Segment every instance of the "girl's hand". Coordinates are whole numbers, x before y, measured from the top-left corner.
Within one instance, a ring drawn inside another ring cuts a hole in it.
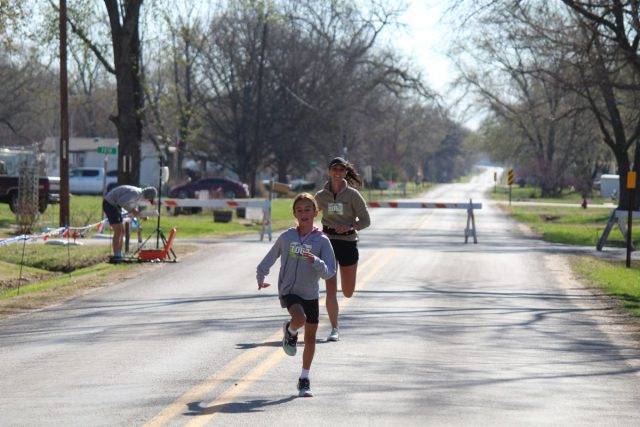
[[[270,285],[269,283],[263,282],[258,284],[258,288],[259,290],[263,288],[269,287]]]
[[[303,256],[306,260],[308,262],[311,264],[313,264],[315,260],[315,255],[310,252],[306,252],[302,253]]]

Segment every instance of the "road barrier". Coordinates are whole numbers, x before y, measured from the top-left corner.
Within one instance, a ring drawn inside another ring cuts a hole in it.
[[[628,211],[619,209],[613,209],[609,217],[606,225],[596,245],[596,249],[599,251],[602,251],[605,245],[609,235],[613,228],[617,225],[625,241],[627,240],[627,225],[624,220],[628,217]],[[632,218],[640,218],[640,211],[632,211]],[[632,244],[631,245],[631,250],[635,250]]]
[[[473,203],[471,199],[468,203],[431,202],[395,201],[372,201],[368,202],[368,208],[398,208],[421,209],[463,209],[467,211],[467,221],[464,233],[465,237],[465,243],[468,243],[468,237],[473,236],[474,243],[477,243],[477,235],[476,231],[474,210],[483,208],[481,203]]]
[[[260,234],[260,241],[264,239],[265,234],[267,234],[270,242],[272,238],[271,203],[269,199],[188,199],[162,198],[162,204],[166,207],[171,209],[180,208],[196,208],[233,209],[240,207],[251,208],[261,208],[263,213],[262,222],[262,226]]]

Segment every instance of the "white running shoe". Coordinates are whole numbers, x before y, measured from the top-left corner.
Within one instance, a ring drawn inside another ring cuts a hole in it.
[[[288,329],[290,322],[284,322],[283,327],[283,333],[282,346],[285,353],[290,356],[295,356],[297,349],[297,342],[298,336],[293,334],[289,333]]]
[[[301,397],[313,397],[313,393],[311,392],[310,385],[310,380],[307,378],[300,378],[298,382],[297,388],[298,388],[300,398]]]
[[[339,332],[338,328],[332,328],[331,332],[328,337],[327,340],[327,341],[331,341],[336,342],[339,340]]]

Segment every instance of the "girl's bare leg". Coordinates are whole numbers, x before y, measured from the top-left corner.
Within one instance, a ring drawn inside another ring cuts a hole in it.
[[[305,323],[304,341],[303,362],[303,369],[309,370],[314,356],[316,343],[316,335],[318,324]]]

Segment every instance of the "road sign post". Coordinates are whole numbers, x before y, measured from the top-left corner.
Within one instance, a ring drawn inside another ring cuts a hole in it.
[[[494,193],[496,193],[497,189],[497,172],[495,171],[493,172],[494,186]]]
[[[103,197],[106,193],[106,189],[108,162],[108,155],[114,155],[118,152],[116,147],[103,146],[99,146],[96,151],[100,154],[104,154],[104,168],[103,187],[102,189]]]
[[[627,184],[626,186],[629,193],[629,198],[628,202],[629,204],[627,210],[628,214],[627,219],[626,252],[626,267],[629,268],[631,267],[632,236],[632,219],[634,207],[634,196],[636,185],[636,171],[629,171],[627,175]]]
[[[515,178],[515,174],[513,169],[509,169],[508,174],[507,180],[509,188],[509,206],[511,206],[512,198],[512,186],[514,182]]]

